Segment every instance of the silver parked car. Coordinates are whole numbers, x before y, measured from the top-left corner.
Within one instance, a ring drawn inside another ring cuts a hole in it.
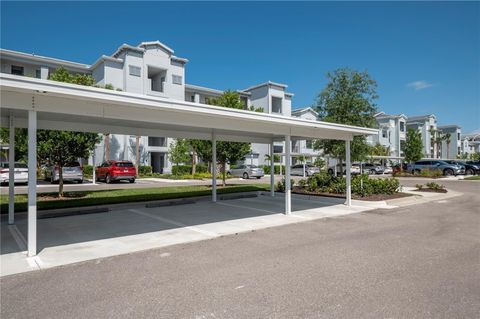
[[[69,181],[74,182],[83,183],[83,170],[81,166],[78,162],[74,162],[67,165],[62,168],[63,181]],[[52,184],[59,182],[59,167],[55,165],[47,165],[44,170],[44,179],[51,182]]]
[[[304,176],[304,172],[305,174],[305,176],[310,176],[317,173],[320,173],[320,169],[317,167],[311,164],[305,164],[305,172],[304,169],[304,164],[298,164],[291,167],[291,171],[290,174],[293,175]]]
[[[251,177],[255,177],[259,179],[264,176],[264,172],[262,168],[260,168],[255,165],[247,165],[243,164],[241,165],[234,167],[236,168],[232,168],[226,173],[229,175],[234,176],[241,177],[245,179],[249,179]]]
[[[22,163],[14,163],[14,183],[28,183],[28,167],[26,164]],[[9,163],[7,162],[3,162],[5,163],[1,163],[0,170],[0,182],[1,184],[5,184],[9,182]]]

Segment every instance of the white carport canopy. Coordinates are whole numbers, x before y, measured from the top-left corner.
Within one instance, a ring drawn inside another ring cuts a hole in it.
[[[165,136],[179,138],[211,139],[214,148],[217,140],[261,143],[270,144],[273,153],[273,141],[286,141],[286,180],[285,213],[290,214],[290,156],[292,139],[326,139],[345,140],[347,151],[347,199],[346,204],[350,204],[349,144],[353,136],[375,134],[376,130],[372,129],[315,121],[220,107],[138,94],[128,93],[6,74],[0,74],[1,110],[0,114],[2,127],[25,127],[29,129],[29,209],[28,252],[30,256],[36,255],[36,129],[48,129],[147,136]],[[213,171],[212,201],[216,201],[216,175]],[[9,221],[13,224],[13,205],[10,204]],[[13,169],[9,184],[13,190]],[[10,167],[13,167],[13,156],[10,156]],[[13,202],[13,191],[11,191],[9,202]],[[15,148],[10,144],[10,151]],[[271,184],[274,182],[272,173]]]

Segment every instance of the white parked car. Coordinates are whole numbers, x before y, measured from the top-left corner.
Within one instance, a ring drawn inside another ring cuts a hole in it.
[[[388,166],[385,166],[384,168],[384,172],[382,173],[387,174],[392,174],[393,172],[393,171],[392,167]]]
[[[22,163],[15,163],[14,166],[14,183],[28,183],[28,167],[26,164]],[[0,170],[0,183],[3,184],[7,184],[9,181],[9,163],[7,162],[3,162],[5,163],[1,163]]]
[[[298,164],[291,167],[291,171],[290,173],[291,175],[304,176],[304,164]],[[305,164],[305,176],[310,176],[317,173],[320,173],[320,169],[317,167],[311,164]]]
[[[351,174],[354,175],[358,175],[361,173],[360,166],[357,164],[352,164],[350,170]],[[337,165],[337,174],[340,174],[340,172],[344,175],[346,174],[346,165],[344,162],[342,165],[342,170],[340,171],[340,167],[341,166]],[[335,171],[335,166],[332,166],[328,168],[328,172],[330,175],[334,175]]]

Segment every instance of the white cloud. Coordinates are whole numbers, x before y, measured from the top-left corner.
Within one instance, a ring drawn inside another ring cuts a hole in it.
[[[416,91],[422,90],[431,87],[435,85],[424,80],[418,80],[420,81],[416,81],[408,83],[406,86],[409,87],[413,88]]]

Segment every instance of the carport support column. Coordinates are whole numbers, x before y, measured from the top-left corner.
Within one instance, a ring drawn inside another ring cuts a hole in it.
[[[274,169],[274,146],[273,140],[272,143],[270,145],[270,187],[270,192],[272,197],[274,197],[275,191],[274,182],[275,184]]]
[[[216,149],[216,134],[212,132],[212,202],[216,202],[217,200],[217,170]]]
[[[14,224],[14,196],[15,192],[14,187],[14,173],[15,151],[15,134],[14,119],[13,115],[10,115],[9,122],[9,201],[8,220],[8,224]]]
[[[291,214],[291,178],[290,174],[291,158],[291,139],[290,135],[286,135],[285,138],[285,214],[287,215]]]
[[[350,140],[347,140],[346,143],[346,199],[345,204],[350,207],[351,205],[351,169],[350,150]]]
[[[36,174],[37,162],[37,153],[36,149],[37,145],[37,112],[33,110],[28,112],[28,257],[35,256],[37,252],[37,216],[36,193],[36,188],[37,178]]]

